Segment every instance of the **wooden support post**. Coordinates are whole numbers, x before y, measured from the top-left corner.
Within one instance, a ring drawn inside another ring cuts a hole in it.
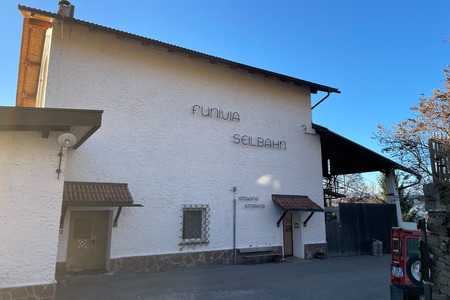
[[[117,227],[118,221],[120,214],[121,214],[122,206],[120,206],[119,205],[118,210],[114,219],[113,226],[113,227]]]
[[[278,228],[281,221],[282,221],[287,212],[287,210],[285,210],[280,218],[277,222],[277,226]]]
[[[308,226],[306,225],[307,223],[313,215],[315,212],[313,212],[315,211],[311,212],[309,216],[307,218],[303,223],[304,227]]]

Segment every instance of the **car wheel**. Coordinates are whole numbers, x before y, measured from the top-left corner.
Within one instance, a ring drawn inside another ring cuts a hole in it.
[[[411,256],[407,262],[406,267],[406,272],[411,282],[418,286],[422,286],[420,268],[421,268],[421,264],[420,260],[418,256]]]

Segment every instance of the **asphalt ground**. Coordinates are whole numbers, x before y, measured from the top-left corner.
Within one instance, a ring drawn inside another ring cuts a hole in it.
[[[231,299],[312,299],[316,300],[327,299],[351,299],[384,300],[389,299],[390,272],[389,267],[390,255],[376,256],[360,256],[342,257],[323,259],[302,260],[298,259],[292,262],[281,262],[247,265],[234,265],[179,269],[165,272],[141,274],[135,273],[123,273],[68,277],[59,280],[57,284],[56,299],[64,300],[79,299],[87,300],[92,299]]]

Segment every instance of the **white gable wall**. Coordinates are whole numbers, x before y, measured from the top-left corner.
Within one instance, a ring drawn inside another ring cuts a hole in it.
[[[0,158],[0,234],[1,241],[0,246],[0,288],[9,287],[34,285],[51,284],[55,282],[55,268],[57,251],[59,224],[64,178],[62,173],[58,181],[56,172],[59,162],[59,152],[60,148],[53,134],[47,139],[41,137],[39,132],[0,132],[1,153]],[[64,167],[65,155],[62,163]]]
[[[61,26],[55,25],[51,50],[46,101],[46,107],[97,109],[104,110],[102,126],[83,146],[69,155],[65,178],[70,181],[127,182],[135,203],[144,204],[144,208],[123,208],[117,229],[113,227],[110,258],[179,252],[182,204],[210,204],[210,244],[193,250],[200,251],[233,248],[233,187],[237,187],[236,200],[241,196],[259,197],[253,203],[264,204],[266,208],[245,208],[246,201],[237,200],[237,248],[244,247],[282,244],[282,226],[276,228],[276,222],[283,212],[271,201],[271,194],[305,194],[322,206],[322,184],[319,136],[305,133],[301,125],[311,125],[310,98],[309,89],[240,70],[234,70],[223,64],[211,64],[207,59],[189,58],[186,54],[169,52],[165,49],[152,46],[142,46],[136,41],[66,23],[62,39],[60,35]],[[299,228],[303,243],[325,243],[324,214],[316,213],[307,226]],[[286,141],[286,150],[247,146],[235,143],[234,134]],[[199,112],[192,114],[193,105],[240,113],[240,122],[233,122],[201,116]],[[60,237],[59,261],[64,261],[68,229]],[[301,214],[302,223],[308,214]],[[193,251],[187,248],[181,251]]]

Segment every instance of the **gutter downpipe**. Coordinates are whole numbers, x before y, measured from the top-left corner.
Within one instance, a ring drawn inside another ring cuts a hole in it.
[[[233,243],[234,261],[235,266],[237,264],[237,260],[236,241],[236,187],[234,187],[232,188],[233,194]]]
[[[330,96],[330,92],[328,89],[327,94],[327,95],[313,106],[311,107],[311,111],[312,110],[326,99]]]

